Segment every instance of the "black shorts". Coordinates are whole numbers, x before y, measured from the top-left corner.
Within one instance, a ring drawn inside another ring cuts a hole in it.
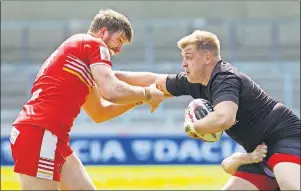
[[[268,152],[267,157],[264,162],[255,164],[249,164],[240,166],[237,171],[234,175],[235,176],[242,178],[250,182],[254,185],[260,190],[279,190],[279,187],[273,173],[273,169],[275,165],[281,162],[290,162],[295,163],[300,165],[300,137],[293,136],[283,139],[279,140],[272,145],[267,145]]]

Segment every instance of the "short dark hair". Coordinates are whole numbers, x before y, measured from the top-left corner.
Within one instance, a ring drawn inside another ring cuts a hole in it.
[[[133,30],[129,21],[125,16],[111,9],[107,9],[105,10],[100,10],[99,12],[94,18],[90,26],[89,31],[90,32],[95,33],[99,31],[102,27],[107,27],[109,32],[116,32],[123,31],[125,34],[126,38],[128,42],[131,42],[133,37]]]

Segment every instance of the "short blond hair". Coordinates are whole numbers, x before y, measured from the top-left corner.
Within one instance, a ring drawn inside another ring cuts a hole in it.
[[[116,32],[123,31],[125,34],[126,38],[128,42],[131,42],[133,37],[133,30],[129,21],[125,16],[111,9],[102,10],[102,8],[99,12],[94,18],[89,28],[89,32],[95,33],[99,31],[102,27],[107,27],[109,32]]]
[[[189,35],[184,37],[177,42],[177,44],[180,49],[184,49],[187,46],[193,44],[195,45],[197,49],[203,49],[208,50],[212,52],[213,56],[220,56],[220,42],[216,35],[212,33],[207,31],[196,30],[191,34]]]

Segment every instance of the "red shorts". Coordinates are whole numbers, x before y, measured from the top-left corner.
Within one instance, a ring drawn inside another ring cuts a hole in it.
[[[57,137],[47,130],[43,128],[35,126],[29,125],[16,125],[12,130],[10,140],[11,144],[12,156],[15,162],[14,171],[15,172],[32,176],[51,180],[60,181],[60,174],[62,170],[62,167],[67,157],[73,153],[73,152],[68,142],[64,142],[60,141]]]

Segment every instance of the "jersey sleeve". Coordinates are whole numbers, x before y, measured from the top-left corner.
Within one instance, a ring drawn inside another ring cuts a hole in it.
[[[219,103],[223,101],[231,101],[239,105],[239,97],[241,86],[241,82],[238,76],[235,75],[230,73],[222,72],[224,73],[221,73],[216,77],[212,83],[211,89],[212,91],[212,100],[213,106],[215,106]]]
[[[189,88],[189,83],[184,73],[179,73],[177,74],[172,74],[168,75],[167,79],[166,80],[166,88],[168,92],[174,96],[189,95],[190,95]]]
[[[92,39],[94,40],[89,40],[84,46],[85,49],[87,54],[89,67],[90,66],[97,64],[103,64],[107,65],[111,67],[112,66],[109,49],[108,48],[105,44],[97,39]]]

